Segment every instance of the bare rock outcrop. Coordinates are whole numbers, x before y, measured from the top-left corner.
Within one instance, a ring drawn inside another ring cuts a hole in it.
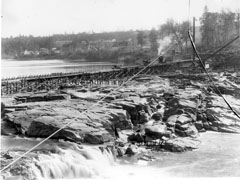
[[[132,124],[126,111],[122,109],[116,109],[98,105],[97,107],[91,106],[91,103],[77,100],[72,101],[46,102],[31,105],[31,109],[24,111],[17,111],[7,114],[7,119],[20,127],[21,133],[31,137],[47,137],[60,128],[64,128],[60,132],[56,134],[53,138],[61,139],[65,139],[80,143],[82,142],[94,144],[99,144],[113,140],[114,136],[112,125],[120,129],[132,129]]]

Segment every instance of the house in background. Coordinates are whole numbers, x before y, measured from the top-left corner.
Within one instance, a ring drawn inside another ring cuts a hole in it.
[[[127,50],[128,42],[126,41],[116,41],[115,43],[114,41],[112,48],[110,48],[114,51],[121,51],[122,52]]]
[[[139,50],[140,48],[139,43],[138,45],[137,40],[132,39],[128,39],[128,52],[133,52]]]
[[[73,44],[71,43],[67,43],[69,44],[64,44],[61,49],[61,55],[70,54],[74,53],[75,52],[75,48]]]
[[[114,51],[127,52],[132,52],[138,50],[140,48],[137,44],[137,42],[131,39],[124,41],[118,41],[114,42],[112,48],[110,48]]]
[[[145,39],[145,43],[141,48],[142,50],[149,51],[151,49],[151,45],[149,40],[147,39]]]
[[[24,56],[31,56],[36,54],[33,52],[33,51],[25,50],[23,53]]]
[[[40,48],[39,53],[39,55],[49,55],[50,53],[50,51],[46,48]]]
[[[90,45],[90,49],[99,51],[100,50],[110,51],[112,47],[116,40],[114,39],[110,40],[101,40],[93,41],[89,42]]]
[[[54,43],[55,47],[61,49],[63,46],[64,45],[72,43],[72,41],[68,40],[63,41],[65,40],[61,41],[57,41]]]
[[[89,42],[85,40],[83,40],[79,42],[75,42],[74,47],[75,45],[75,52],[86,53],[89,51]]]
[[[60,54],[62,55],[71,53],[73,52],[73,48],[71,46],[72,41],[68,40],[63,40],[61,41],[56,41],[54,44],[56,49],[57,48],[59,51],[60,49]]]
[[[62,52],[57,48],[52,48],[51,50],[51,54],[60,54]]]
[[[51,53],[52,52],[55,54],[59,54],[59,49],[61,55],[79,53],[84,53],[100,51],[117,51],[125,53],[132,52],[133,52],[140,49],[140,46],[138,45],[136,40],[128,39],[129,40],[120,41],[116,41],[116,39],[111,39],[113,40],[104,40],[90,41],[84,40],[64,41],[56,41],[55,44],[55,48],[57,49],[52,49]]]

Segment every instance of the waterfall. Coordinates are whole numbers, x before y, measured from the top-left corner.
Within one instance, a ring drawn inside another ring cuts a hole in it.
[[[80,147],[73,149],[63,149],[58,147],[54,153],[50,152],[38,154],[34,159],[34,163],[32,167],[38,179],[58,179],[65,178],[63,179],[82,178],[98,178],[96,177],[105,178],[107,175],[107,170],[114,164],[115,160],[112,150],[108,148],[103,148],[87,146],[82,146],[84,147]]]

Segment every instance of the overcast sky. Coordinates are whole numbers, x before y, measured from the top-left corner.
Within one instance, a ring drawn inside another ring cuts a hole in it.
[[[109,31],[145,29],[157,28],[161,24],[165,22],[167,18],[173,18],[178,21],[188,20],[188,6],[189,0],[2,0],[2,37],[25,35],[43,36],[62,33],[96,32]],[[235,12],[240,9],[240,0],[191,0],[191,7],[190,16],[200,17],[203,11],[204,6],[208,5],[210,11],[219,11],[223,8],[228,9]]]

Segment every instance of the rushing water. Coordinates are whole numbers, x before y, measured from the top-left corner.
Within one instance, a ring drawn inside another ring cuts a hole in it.
[[[86,62],[83,60],[30,60],[6,60],[2,59],[1,62],[1,70],[2,72],[1,77],[4,78],[21,76],[36,75],[58,73],[63,72],[61,73],[78,72],[89,72],[94,71],[107,70],[112,68],[114,64],[113,63],[99,62]]]
[[[115,160],[112,151],[106,149],[102,151],[95,146],[79,146],[72,143],[63,142],[49,141],[38,148],[40,149],[47,149],[56,148],[59,153],[41,154],[35,159],[36,167],[35,165],[34,170],[38,176],[45,179],[52,178],[64,178],[68,179],[75,178],[91,178],[124,179],[141,179],[144,177],[148,178],[171,177],[217,177],[240,176],[240,134],[233,134],[210,132],[201,134],[200,138],[202,142],[198,150],[181,153],[160,152],[152,154],[158,159],[151,162],[137,161],[134,157]],[[20,137],[11,138],[2,136],[2,151],[9,150],[17,150],[22,149],[26,150],[36,144],[41,139],[18,138]]]
[[[240,176],[240,134],[232,134],[208,132],[201,134],[200,138],[202,142],[198,150],[181,153],[175,153],[163,152],[153,153],[157,160],[152,162],[140,161],[136,161],[135,157],[119,159],[115,161],[114,156],[110,150],[106,149],[102,151],[95,146],[79,146],[68,142],[49,140],[38,148],[38,150],[54,150],[54,153],[41,153],[34,157],[35,166],[32,167],[39,178],[47,179],[52,178],[58,179],[63,178],[67,179],[74,178],[97,178],[122,179],[141,179],[145,178],[158,179],[161,177],[213,177]],[[112,64],[103,63],[99,64],[95,63],[91,64],[80,61],[69,62],[61,60],[48,60],[26,61],[2,60],[2,77],[11,77],[51,73],[62,72],[86,71],[97,70],[102,70],[113,67]],[[14,150],[26,151],[32,147],[42,139],[11,137],[1,136],[1,151]]]

